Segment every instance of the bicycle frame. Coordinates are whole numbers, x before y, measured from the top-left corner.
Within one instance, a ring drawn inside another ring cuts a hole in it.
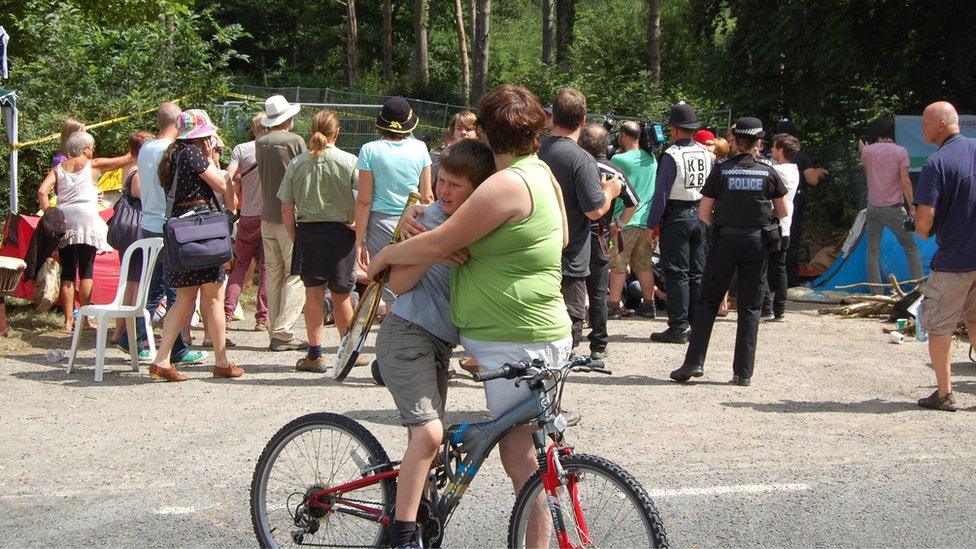
[[[532,392],[532,396],[494,420],[480,423],[452,425],[445,432],[442,450],[443,462],[432,468],[432,472],[443,467],[450,481],[438,495],[433,477],[428,483],[434,506],[442,527],[446,526],[471,482],[499,440],[519,426],[535,423],[540,427],[532,434],[540,465],[545,467],[543,482],[557,537],[561,547],[572,547],[559,508],[557,489],[568,480],[567,486],[573,500],[576,523],[581,529],[580,536],[588,539],[574,478],[566,476],[559,464],[558,455],[572,455],[572,449],[561,444],[561,434],[557,431],[553,437],[554,442],[546,448],[543,434],[546,426],[553,421],[548,412],[548,397],[541,383]],[[364,470],[362,478],[336,486],[315,491],[306,496],[304,503],[308,508],[323,512],[337,512],[388,525],[392,524],[392,517],[386,514],[386,510],[344,498],[343,494],[399,476],[398,468],[381,470],[393,464],[380,464]],[[455,472],[450,471],[452,450],[458,450],[463,457]]]

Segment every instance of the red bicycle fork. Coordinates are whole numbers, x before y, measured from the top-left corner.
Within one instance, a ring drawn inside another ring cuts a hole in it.
[[[559,446],[555,443],[551,443],[546,451],[546,471],[542,479],[544,488],[547,494],[548,505],[553,518],[555,532],[560,548],[573,549],[580,549],[591,544],[592,540],[587,527],[580,500],[576,474],[564,472],[558,461],[558,456],[569,456],[573,454],[571,448]],[[572,507],[575,523],[582,546],[573,544],[566,529],[565,522],[562,518],[559,500],[558,487],[565,485]]]

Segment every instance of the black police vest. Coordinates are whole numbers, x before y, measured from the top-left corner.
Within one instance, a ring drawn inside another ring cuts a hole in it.
[[[719,186],[721,190],[716,199],[713,216],[715,225],[746,228],[753,227],[759,228],[768,225],[775,219],[772,201],[768,191],[772,186],[774,176],[770,167],[757,163],[747,166],[742,166],[733,161],[726,161],[718,166],[719,174]]]

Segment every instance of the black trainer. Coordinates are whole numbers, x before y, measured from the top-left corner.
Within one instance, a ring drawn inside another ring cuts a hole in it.
[[[634,310],[634,314],[643,317],[652,319],[656,319],[656,308],[654,303],[652,300],[650,303],[646,301],[642,301],[642,303]]]
[[[700,365],[683,365],[683,366],[675,370],[670,373],[670,378],[679,383],[687,382],[691,377],[701,377],[703,374],[703,367]]]
[[[652,333],[650,336],[651,341],[656,342],[682,344],[687,343],[689,338],[689,330],[685,330],[681,331],[670,328],[662,332]]]
[[[958,410],[955,404],[954,396],[952,392],[940,397],[937,389],[929,396],[918,400],[917,403],[919,407],[927,409],[954,412]]]

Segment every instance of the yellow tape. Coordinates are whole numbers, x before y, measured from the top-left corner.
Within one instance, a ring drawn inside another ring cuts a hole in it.
[[[155,112],[158,108],[152,108],[132,114],[118,117],[88,125],[86,125],[86,130],[93,129],[117,123],[136,117]],[[49,135],[24,142],[19,142],[15,143],[11,146],[13,150],[17,150],[33,146],[42,143],[59,139],[61,133],[54,133]],[[225,96],[247,101],[264,102],[263,98],[231,92],[227,92]],[[337,111],[338,113],[348,117],[371,121],[372,117],[349,112]],[[444,131],[446,128],[422,124],[418,124],[417,128],[422,128],[431,130]],[[187,95],[170,102],[178,104],[192,95]]]
[[[156,111],[158,107],[156,107],[133,114],[118,117],[88,125],[86,125],[86,130],[93,129],[117,123],[129,119],[151,113]],[[15,150],[28,147],[42,143],[55,140],[60,138],[60,133],[54,133],[52,134],[25,142],[20,142],[14,143],[11,147]],[[171,101],[177,104],[191,96],[187,95]]]
[[[226,96],[247,101],[264,102],[264,99],[258,97],[235,93],[231,92],[227,92]],[[333,109],[337,114],[356,119],[365,120],[373,120],[373,117],[350,112]],[[422,124],[418,124],[417,127],[432,130],[445,131],[446,128]]]

